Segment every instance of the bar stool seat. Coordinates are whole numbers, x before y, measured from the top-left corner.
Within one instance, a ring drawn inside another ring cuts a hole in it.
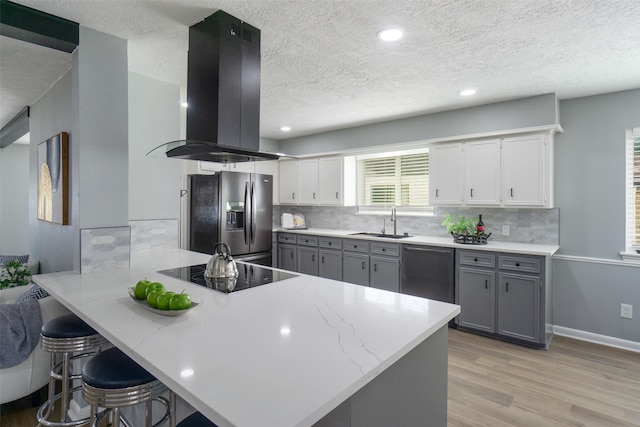
[[[199,412],[195,412],[184,419],[179,423],[178,423],[177,427],[216,427],[218,426],[205,417]]]
[[[106,341],[101,335],[74,314],[67,314],[50,320],[41,327],[41,345],[44,351],[50,352],[50,375],[48,395],[48,399],[39,409],[37,413],[38,424],[49,427],[70,427],[86,423],[88,418],[72,421],[68,419],[69,398],[73,393],[82,389],[81,385],[73,386],[73,382],[81,379],[81,374],[72,372],[70,362],[95,355]],[[56,401],[61,400],[61,418],[59,422],[49,419]],[[55,395],[56,381],[61,381],[61,392]],[[58,355],[62,355],[62,360],[56,361]]]
[[[169,389],[169,401],[160,395],[168,390],[160,381],[118,349],[114,347],[104,351],[92,358],[85,366],[82,373],[83,385],[83,397],[91,406],[92,426],[98,426],[102,418],[110,413],[113,414],[113,426],[118,427],[120,421],[127,426],[132,426],[124,415],[120,413],[120,409],[138,404],[145,403],[146,407],[145,415],[147,427],[151,425],[151,405],[153,400],[162,404],[165,409],[163,416],[154,426],[158,426],[169,419],[172,427],[174,426],[174,395]],[[105,408],[99,413],[98,408]]]

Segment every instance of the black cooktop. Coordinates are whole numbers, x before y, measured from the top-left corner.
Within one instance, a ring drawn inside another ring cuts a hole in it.
[[[160,273],[182,280],[190,282],[222,292],[229,293],[251,288],[283,280],[290,278],[297,277],[297,275],[281,271],[276,271],[253,264],[236,263],[239,274],[237,278],[231,279],[210,279],[204,277],[204,272],[206,268],[206,264],[202,264],[157,271]]]

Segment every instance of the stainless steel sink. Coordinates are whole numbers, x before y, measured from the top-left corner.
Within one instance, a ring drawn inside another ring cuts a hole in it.
[[[356,233],[352,233],[349,235],[359,235],[375,237],[394,239],[399,239],[411,237],[413,237],[407,234],[384,234],[373,232],[360,232]]]

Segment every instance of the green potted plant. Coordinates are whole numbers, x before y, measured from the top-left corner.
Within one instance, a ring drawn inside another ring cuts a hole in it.
[[[476,235],[476,226],[477,220],[474,218],[468,218],[464,216],[455,217],[450,214],[445,214],[445,218],[442,224],[445,226],[447,233],[451,234],[460,235]]]

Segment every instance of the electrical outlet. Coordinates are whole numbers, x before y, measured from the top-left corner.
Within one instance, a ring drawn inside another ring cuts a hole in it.
[[[502,228],[502,235],[504,236],[508,236],[510,233],[510,226],[508,225],[503,225]]]
[[[621,304],[620,307],[620,317],[623,318],[632,319],[632,316],[633,306],[629,304]]]

